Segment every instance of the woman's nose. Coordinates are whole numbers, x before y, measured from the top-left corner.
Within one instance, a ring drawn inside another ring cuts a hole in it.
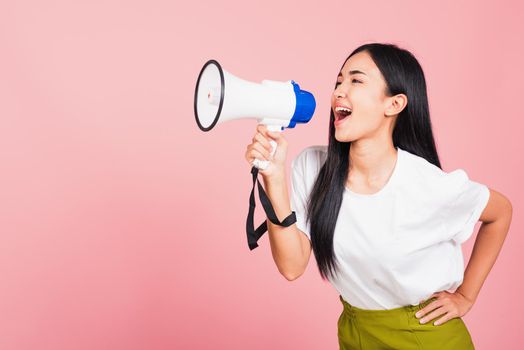
[[[343,97],[346,95],[340,90],[338,89],[334,91],[334,95],[336,98]]]

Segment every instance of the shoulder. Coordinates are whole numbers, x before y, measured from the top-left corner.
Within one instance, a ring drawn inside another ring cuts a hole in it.
[[[406,161],[407,168],[413,173],[416,173],[416,175],[422,175],[438,177],[444,175],[444,171],[437,166],[427,160],[421,156],[415,154],[405,150],[401,150],[405,156],[404,158]]]
[[[405,156],[407,168],[418,175],[423,175],[434,178],[457,177],[463,177],[467,173],[462,169],[458,169],[448,172],[440,168],[434,164],[430,162],[423,157],[410,152],[405,150],[401,150]]]
[[[471,182],[466,171],[460,168],[449,171],[445,171],[422,157],[404,150],[403,151],[405,162],[405,183],[409,183],[412,188],[418,191],[423,190],[419,193],[433,193],[438,197],[447,197],[456,193],[469,182]]]
[[[291,164],[292,169],[300,169],[304,173],[307,171],[312,171],[319,170],[324,163],[327,157],[327,145],[312,145],[300,151],[294,159],[292,159]]]

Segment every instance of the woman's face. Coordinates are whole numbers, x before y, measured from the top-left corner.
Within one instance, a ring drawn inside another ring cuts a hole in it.
[[[344,65],[337,79],[337,86],[331,98],[331,104],[335,117],[335,138],[340,142],[348,142],[360,139],[366,137],[371,137],[382,130],[387,130],[393,118],[385,118],[385,112],[388,104],[388,98],[385,94],[386,88],[386,83],[380,71],[368,53],[364,51],[356,54],[349,58]],[[351,114],[345,117],[336,108],[340,106],[346,107],[351,110]]]

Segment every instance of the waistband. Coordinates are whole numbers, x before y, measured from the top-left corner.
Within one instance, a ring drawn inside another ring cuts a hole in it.
[[[431,298],[423,302],[416,305],[409,305],[392,309],[388,309],[384,310],[380,309],[378,310],[362,309],[352,305],[343,299],[341,295],[338,295],[344,307],[343,311],[351,315],[364,316],[369,316],[390,315],[400,313],[411,312],[415,312],[423,308],[429,304],[433,301],[438,299],[435,297]]]

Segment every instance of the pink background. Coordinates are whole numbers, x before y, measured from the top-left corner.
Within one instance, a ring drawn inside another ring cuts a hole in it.
[[[198,72],[209,58],[217,59],[227,71],[250,81],[293,79],[317,98],[317,111],[309,124],[284,131],[289,144],[287,165],[305,146],[327,143],[329,100],[339,68],[349,53],[359,45],[371,41],[393,42],[412,51],[425,69],[434,132],[444,170],[465,169],[470,177],[510,197],[514,208],[513,224],[502,251],[473,308],[464,318],[478,349],[518,349],[524,340],[522,333],[522,233],[523,174],[522,64],[524,60],[522,6],[518,1],[441,1],[359,2],[268,1],[39,1],[15,0],[0,3],[0,348],[4,350],[50,349],[337,349],[337,320],[342,308],[336,290],[321,280],[313,257],[304,276],[291,283],[280,275],[272,259],[267,233],[256,250],[248,250],[245,228],[251,177],[244,153],[256,129],[255,119],[219,125],[208,134],[198,130],[193,113],[193,95]],[[474,235],[463,247],[467,260],[474,242]],[[258,203],[255,224],[265,219]]]

